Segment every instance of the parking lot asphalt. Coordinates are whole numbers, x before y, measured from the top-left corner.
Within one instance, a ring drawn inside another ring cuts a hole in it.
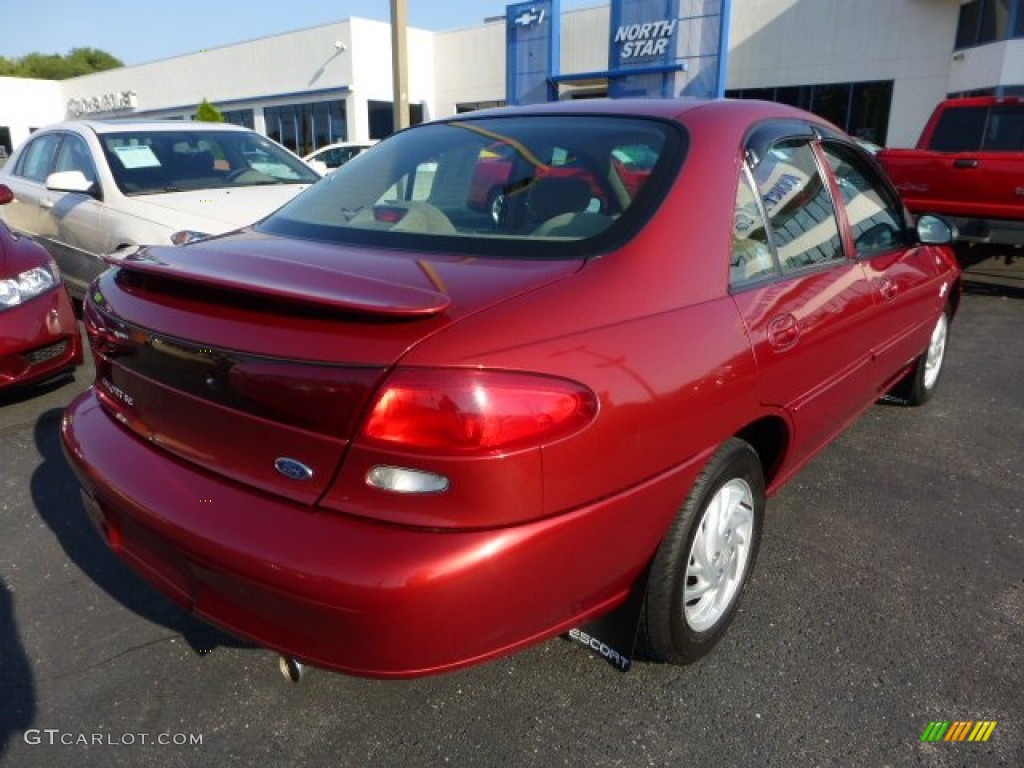
[[[923,409],[877,404],[770,501],[758,564],[734,626],[710,657],[686,669],[639,662],[624,675],[565,639],[556,639],[511,657],[453,674],[404,682],[363,680],[313,669],[298,686],[280,677],[275,655],[210,628],[167,602],[109,553],[87,520],[57,438],[61,409],[91,378],[90,368],[79,369],[75,381],[38,393],[0,398],[0,766],[425,766],[1024,766],[1024,297],[980,288],[965,295],[938,395]],[[996,721],[986,742],[923,742],[922,735],[932,721]]]

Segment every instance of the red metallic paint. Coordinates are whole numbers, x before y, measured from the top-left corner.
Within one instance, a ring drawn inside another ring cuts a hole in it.
[[[71,369],[82,362],[83,354],[81,341],[71,303],[66,291],[62,285],[18,306],[0,311],[0,389],[37,383]],[[50,258],[46,251],[29,239],[16,236],[0,221],[0,279],[5,279],[49,262]],[[33,363],[27,358],[26,353],[66,341],[66,349],[60,354],[41,362]],[[9,189],[0,184],[0,205],[8,201]]]
[[[138,452],[138,439],[107,416],[92,390],[83,393],[66,411],[62,431],[70,460],[92,501],[86,503],[107,540],[120,556],[179,604],[232,631],[304,661],[351,673],[384,677],[407,677],[457,668],[512,651],[565,630],[623,600],[696,473],[703,456],[621,492],[561,515],[518,526],[441,533],[427,528],[402,527],[313,509],[249,489],[150,450]]]
[[[631,239],[588,260],[487,259],[324,244],[247,232],[178,250],[154,249],[152,265],[108,273],[97,282],[91,307],[98,383],[68,407],[62,429],[66,451],[90,499],[88,506],[111,547],[177,602],[238,634],[303,660],[353,674],[400,678],[452,669],[507,653],[560,633],[619,604],[645,569],[700,471],[719,445],[735,435],[771,435],[773,445],[759,445],[772,491],[872,402],[926,346],[930,329],[956,287],[957,271],[944,248],[922,246],[782,278],[732,295],[728,283],[734,205],[745,137],[753,123],[769,118],[814,119],[786,107],[759,103],[654,101],[560,104],[537,108],[538,113],[647,115],[684,124],[692,148],[660,206]],[[509,452],[469,456],[389,447],[365,438],[363,413],[392,370],[448,368],[527,373],[575,382],[597,397],[594,420],[575,432]],[[344,402],[335,426],[290,423],[274,403],[277,391],[290,400],[301,389],[304,367],[331,374],[316,379],[315,403],[329,385]],[[404,467],[449,478],[445,493],[397,495],[367,485],[367,471],[379,465]],[[312,466],[314,476],[305,487],[273,473],[273,458],[282,454]],[[344,266],[330,275],[332,312],[310,307],[303,295],[334,262]],[[146,376],[146,354],[159,366],[181,371],[156,383]],[[222,368],[238,376],[230,403],[217,392]],[[180,290],[151,284],[168,273],[181,281]],[[250,298],[221,302],[221,291],[235,287]],[[260,272],[256,289],[246,282],[250,263]],[[881,289],[886,279],[899,284],[895,295]]]

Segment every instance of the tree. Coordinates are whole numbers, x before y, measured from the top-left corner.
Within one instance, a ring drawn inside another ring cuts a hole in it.
[[[65,57],[59,54],[45,54],[34,52],[20,58],[9,59],[0,56],[0,76],[61,80],[92,73],[122,67],[124,63],[105,51],[88,47],[72,49]]]
[[[202,102],[198,105],[196,117],[197,121],[208,122],[224,122],[225,118],[219,109],[204,98]]]
[[[67,57],[77,75],[108,70],[123,67],[123,62],[103,50],[87,47],[73,49]]]

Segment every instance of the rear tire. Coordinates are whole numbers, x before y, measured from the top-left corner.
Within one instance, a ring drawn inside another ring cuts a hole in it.
[[[751,445],[732,437],[722,445],[703,470],[660,545],[652,565],[645,601],[641,636],[646,654],[654,660],[676,664],[692,663],[708,653],[723,635],[734,617],[740,596],[753,567],[759,545],[765,506],[765,493],[762,466]]]

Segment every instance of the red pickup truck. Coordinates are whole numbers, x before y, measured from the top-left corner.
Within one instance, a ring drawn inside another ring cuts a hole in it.
[[[940,213],[957,225],[962,254],[991,245],[1005,251],[1024,245],[1024,99],[1009,97],[974,97],[946,100],[938,105],[927,123],[915,149],[885,149],[876,156],[902,195],[908,208],[914,213]]]

